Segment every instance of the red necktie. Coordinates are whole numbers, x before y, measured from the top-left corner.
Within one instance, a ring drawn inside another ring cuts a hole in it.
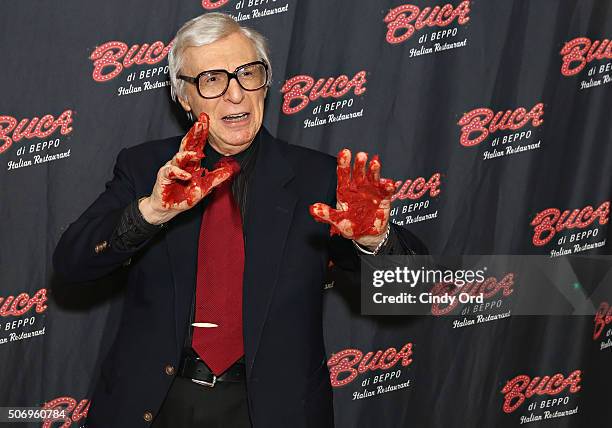
[[[215,164],[216,169],[224,163],[229,163],[235,172],[231,177],[213,190],[209,204],[204,211],[199,238],[197,276],[195,322],[215,323],[219,326],[210,328],[194,327],[192,343],[193,348],[215,375],[220,375],[244,354],[242,320],[242,297],[244,262],[244,246],[242,221],[240,211],[232,195],[231,182],[241,168],[233,158],[225,157]]]

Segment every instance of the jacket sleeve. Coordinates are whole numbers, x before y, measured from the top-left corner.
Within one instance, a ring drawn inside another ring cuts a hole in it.
[[[79,282],[95,280],[110,274],[123,264],[129,261],[130,257],[146,244],[148,240],[137,246],[124,251],[114,247],[110,244],[113,233],[117,227],[125,210],[137,197],[134,186],[134,182],[129,172],[129,149],[122,149],[118,154],[111,181],[107,182],[105,191],[94,201],[76,221],[72,223],[62,235],[55,249],[53,256],[53,264],[55,272],[64,282]]]
[[[120,218],[117,226],[114,231],[109,244],[113,248],[117,249],[120,251],[127,251],[139,248],[141,244],[153,237],[157,233],[166,226],[166,222],[160,225],[149,224],[143,217],[139,209],[139,201],[134,199],[126,208]]]

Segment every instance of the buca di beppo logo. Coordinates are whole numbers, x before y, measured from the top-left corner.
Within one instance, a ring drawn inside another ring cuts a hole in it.
[[[72,116],[72,110],[66,110],[55,119],[53,115],[47,114],[42,117],[25,118],[18,121],[15,117],[7,115],[0,116],[0,141],[2,144],[0,147],[0,153],[4,152],[10,148],[13,142],[17,142],[23,139],[41,139],[49,136],[59,129],[62,135],[68,135],[73,129],[71,125],[73,121]]]
[[[44,404],[42,408],[46,415],[49,415],[43,420],[42,428],[70,428],[73,422],[77,422],[87,417],[91,402],[87,399],[83,399],[78,402],[74,398],[67,396],[63,396],[54,399]],[[62,422],[61,426],[56,424]]]
[[[538,127],[543,123],[544,103],[538,103],[528,111],[524,107],[519,107],[513,110],[508,110],[495,112],[488,108],[478,108],[465,113],[457,123],[461,128],[460,144],[465,147],[469,147],[478,145],[490,135],[500,130],[519,130],[529,123],[530,121],[534,127]]]
[[[463,25],[469,21],[470,1],[463,1],[455,7],[450,3],[442,6],[426,7],[422,9],[418,6],[410,4],[406,4],[390,9],[383,21],[387,24],[386,41],[391,44],[397,44],[405,41],[412,37],[415,32],[427,27],[446,27],[456,20],[458,24]]]
[[[419,199],[428,192],[431,197],[437,197],[440,192],[439,188],[441,183],[440,179],[442,175],[439,173],[435,173],[427,180],[423,177],[419,177],[413,180],[412,179],[408,179],[403,182],[398,180],[395,184],[396,188],[401,185],[396,193],[392,197],[391,201],[408,199],[413,200]]]
[[[391,220],[398,225],[410,224],[437,218],[438,210],[424,214],[416,213],[428,209],[431,201],[428,197],[437,198],[441,192],[440,188],[441,182],[441,174],[436,172],[428,180],[424,177],[420,177],[413,179],[400,180],[395,183],[397,190],[391,200],[396,203],[390,212]]]
[[[581,209],[565,210],[562,212],[556,208],[548,208],[538,213],[533,219],[530,224],[534,227],[534,234],[532,240],[533,245],[538,246],[543,246],[550,242],[553,238],[555,234],[564,230],[583,229],[591,225],[598,219],[599,225],[604,225],[608,222],[610,210],[610,201],[605,201],[595,210],[590,204]],[[586,238],[590,236],[586,236],[578,238]],[[593,233],[592,236],[597,236]]]
[[[44,303],[47,301],[46,290],[45,288],[40,288],[35,294],[30,297],[28,293],[23,292],[16,296],[0,297],[0,316],[4,317],[13,316],[20,316],[24,314],[34,307],[36,313],[42,313],[47,309],[47,305]]]
[[[281,89],[281,93],[284,93],[282,108],[283,113],[289,115],[297,113],[307,107],[310,101],[314,101],[320,98],[340,98],[352,91],[356,95],[362,95],[366,90],[365,85],[367,81],[366,76],[366,71],[363,70],[358,72],[349,80],[348,75],[341,75],[337,77],[321,78],[317,80],[307,75],[301,75],[295,76],[287,80]]]
[[[332,355],[327,362],[330,372],[330,380],[333,387],[345,386],[355,380],[359,374],[365,373],[369,371],[383,370],[388,370],[394,367],[397,363],[401,361],[401,366],[406,367],[412,363],[412,343],[407,343],[398,351],[393,346],[383,351],[382,349],[375,352],[369,351],[364,356],[363,352],[357,349],[346,349]]]
[[[264,6],[275,6],[282,2],[275,0],[237,0],[232,8],[228,8],[225,12],[235,20],[235,21],[240,22],[258,18],[270,16],[288,12],[289,8],[289,4],[287,1],[284,6],[272,7],[261,7]],[[201,6],[207,10],[214,10],[222,7],[229,3],[229,0],[201,0]],[[237,14],[232,14],[231,9],[237,10]]]
[[[211,10],[217,9],[223,6],[229,2],[229,0],[202,0],[201,4],[204,9]]]
[[[597,40],[592,40],[586,37],[577,37],[565,43],[560,52],[562,59],[561,73],[565,76],[572,76],[577,74],[584,69],[587,64],[594,60],[612,59],[612,43],[609,39]]]
[[[558,373],[553,376],[535,377],[533,379],[526,375],[520,375],[508,381],[501,391],[504,396],[503,411],[506,413],[511,413],[518,409],[527,399],[535,395],[542,396],[546,395],[555,396],[566,390],[573,394],[578,392],[581,388],[580,384],[581,380],[581,370],[575,370],[566,377],[562,374]]]
[[[612,306],[609,305],[608,302],[602,302],[599,307],[595,315],[594,321],[595,327],[594,326],[593,340],[597,340],[601,335],[603,331],[606,326],[612,323]]]
[[[165,59],[172,45],[172,41],[166,45],[161,41],[156,41],[151,44],[145,43],[141,45],[135,44],[128,48],[128,44],[118,41],[109,41],[97,47],[92,53],[89,58],[93,63],[93,67],[92,78],[97,82],[105,82],[118,76],[125,69],[135,65],[149,64],[150,65],[158,63]]]
[[[443,282],[437,283],[433,286],[431,293],[437,296],[454,296],[460,293],[465,293],[471,296],[481,296],[487,300],[491,299],[497,295],[507,297],[513,293],[514,277],[514,273],[507,273],[499,282],[496,277],[489,277],[481,281],[468,282],[461,286],[458,286],[453,283],[447,283]],[[447,315],[457,308],[460,303],[458,298],[449,301],[447,304],[437,302],[433,303],[431,311],[432,315],[437,316]]]

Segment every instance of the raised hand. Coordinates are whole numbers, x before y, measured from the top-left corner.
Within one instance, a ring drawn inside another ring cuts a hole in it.
[[[316,203],[310,206],[310,213],[316,221],[331,224],[330,235],[339,234],[346,238],[354,240],[360,244],[371,248],[376,246],[383,238],[388,226],[391,202],[391,197],[395,190],[394,180],[379,177],[381,165],[378,156],[374,156],[370,161],[366,171],[368,156],[364,151],[357,153],[351,175],[351,153],[349,149],[344,149],[339,152],[337,159],[337,199],[336,210],[323,203]]]
[[[212,191],[212,189],[230,177],[233,172],[230,166],[224,166],[211,171],[201,167],[201,161],[204,157],[203,151],[208,135],[209,117],[203,112],[182,140],[178,151],[158,172],[156,181],[151,196],[140,202],[139,207],[146,221],[153,224],[160,224],[168,221],[179,213],[191,208]]]

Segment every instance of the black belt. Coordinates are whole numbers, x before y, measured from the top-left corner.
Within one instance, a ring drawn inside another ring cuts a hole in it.
[[[186,355],[182,361],[178,373],[179,376],[191,379],[193,382],[210,387],[214,387],[217,382],[244,382],[246,378],[246,368],[243,358],[235,363],[222,374],[219,376],[214,375],[212,372],[200,358],[196,356]]]

